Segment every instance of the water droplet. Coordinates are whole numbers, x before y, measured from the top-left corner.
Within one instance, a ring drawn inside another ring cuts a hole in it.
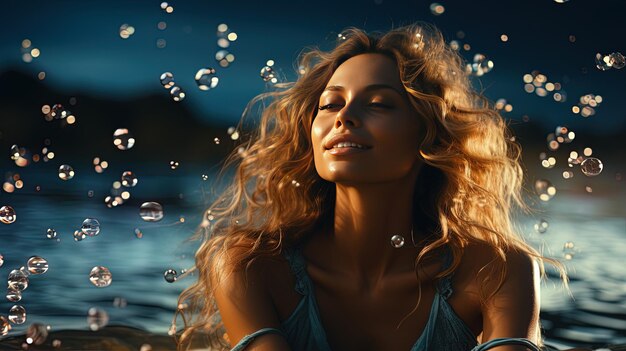
[[[89,277],[91,283],[97,287],[106,287],[110,285],[112,281],[112,276],[108,268],[101,266],[96,266],[92,268]]]
[[[204,174],[201,176],[201,177],[203,181],[209,180],[208,179],[208,175]]]
[[[484,54],[476,53],[473,59],[473,63],[468,63],[466,66],[466,73],[476,76],[481,76],[489,72],[493,69],[494,65],[493,61],[489,60]]]
[[[114,132],[113,137],[113,142],[116,147],[120,150],[127,150],[133,147],[135,143],[135,140],[129,132],[128,129],[123,128],[119,128]]]
[[[203,68],[198,70],[195,76],[195,79],[199,89],[204,90],[209,90],[215,88],[219,82],[219,78],[215,75],[216,71],[212,68]]]
[[[171,283],[175,282],[177,279],[177,273],[176,271],[172,269],[169,269],[164,272],[164,280],[165,278],[166,282]]]
[[[31,274],[42,274],[47,272],[48,268],[48,262],[44,258],[37,256],[31,256],[27,262],[28,272]]]
[[[566,242],[563,247],[563,255],[566,260],[572,260],[575,255],[577,251],[577,250],[573,242],[569,241],[570,242]]]
[[[172,73],[168,72],[164,72],[160,77],[160,81],[163,87],[167,89],[168,89],[172,88],[175,84],[174,78]]]
[[[182,101],[185,97],[186,96],[184,92],[180,87],[176,86],[175,86],[171,88],[170,93],[171,96],[173,100],[177,102]]]
[[[153,351],[153,350],[150,344],[142,344],[140,348],[140,351]]]
[[[156,202],[146,202],[141,205],[140,210],[140,215],[144,221],[150,222],[154,222],[159,221],[163,218],[164,215],[162,205]]]
[[[24,307],[19,305],[14,305],[9,311],[8,318],[11,323],[16,324],[23,324],[26,320],[26,311]]]
[[[438,3],[432,3],[430,6],[430,10],[433,15],[437,16],[443,14],[445,11],[445,7]]]
[[[277,81],[276,75],[274,69],[270,66],[265,66],[261,69],[260,73],[260,77],[266,82],[276,83]]]
[[[8,288],[14,290],[21,291],[25,290],[28,286],[29,281],[28,277],[28,273],[18,269],[14,269],[9,273],[8,278]]]
[[[609,55],[609,62],[612,67],[613,68],[618,69],[622,69],[626,64],[626,58],[622,54],[618,52],[614,52]]]
[[[0,254],[0,266],[1,268],[4,263],[4,258],[2,254]]]
[[[119,33],[119,34],[122,39],[126,39],[133,35],[135,31],[134,27],[127,24],[123,24],[120,26]]]
[[[215,139],[214,137],[214,143],[218,145],[220,144],[220,139],[216,137]]]
[[[94,236],[98,235],[100,231],[100,224],[98,220],[94,218],[87,218],[83,221],[82,225],[81,230],[85,235],[93,237]]]
[[[603,168],[603,164],[599,159],[592,157],[590,157],[581,162],[581,170],[585,175],[590,177],[599,175],[602,172]]]
[[[121,177],[121,184],[125,187],[133,187],[137,185],[138,181],[137,177],[130,171],[124,171]]]
[[[393,235],[391,238],[391,245],[395,248],[401,248],[403,245],[404,247],[405,240],[403,236],[399,235]]]
[[[16,214],[14,209],[10,206],[5,205],[5,206],[0,207],[0,221],[5,224],[9,224],[13,223],[16,219]]]
[[[10,330],[11,330],[11,326],[8,319],[5,317],[1,315],[0,316],[0,336],[2,336],[7,335]]]
[[[57,238],[57,231],[51,228],[48,228],[46,232],[46,237],[49,239],[53,239]]]
[[[91,307],[88,311],[87,322],[88,326],[92,331],[96,331],[104,327],[108,324],[109,317],[106,311],[95,307]]]
[[[535,223],[534,228],[537,233],[545,233],[547,230],[549,226],[549,223],[544,219],[540,219],[539,222]]]
[[[27,342],[29,344],[39,345],[43,344],[46,340],[48,336],[48,327],[42,324],[38,323],[32,323],[28,328],[26,332]]]
[[[83,230],[75,230],[73,234],[73,237],[76,242],[81,241],[86,238],[85,232],[84,234],[82,231]]]
[[[73,178],[75,174],[75,173],[72,167],[68,165],[64,164],[59,167],[58,174],[59,178],[63,180],[69,180]]]
[[[543,179],[539,179],[535,181],[535,191],[536,193],[542,201],[549,201],[556,193],[556,189],[552,184],[550,181]]]
[[[16,302],[20,301],[22,297],[21,295],[21,291],[14,289],[8,288],[7,291],[6,295],[6,299],[11,302]]]
[[[134,230],[135,236],[139,239],[141,239],[143,237],[143,233],[142,232],[139,228],[135,228]]]
[[[54,339],[52,342],[52,346],[55,348],[60,348],[62,344],[61,340],[57,339]]]
[[[12,145],[11,149],[10,150],[11,159],[13,160],[17,160],[20,156],[20,150],[18,146],[19,145]]]
[[[170,161],[170,168],[173,170],[177,169],[179,165],[179,162],[175,161]]]

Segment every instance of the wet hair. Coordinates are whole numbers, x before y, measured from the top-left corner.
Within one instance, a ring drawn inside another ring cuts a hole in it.
[[[494,280],[496,288],[481,292],[481,301],[487,301],[503,283],[506,273],[506,253],[512,249],[537,259],[544,276],[544,261],[553,262],[566,282],[565,270],[557,261],[544,257],[521,239],[512,219],[515,209],[527,209],[522,195],[524,175],[520,163],[521,147],[516,143],[510,130],[491,102],[473,88],[462,57],[446,43],[441,33],[431,25],[418,23],[382,33],[367,33],[354,27],[344,30],[333,50],[308,49],[300,56],[297,68],[299,76],[295,82],[278,84],[278,89],[258,96],[247,107],[244,116],[259,102],[269,102],[262,110],[260,120],[243,149],[233,151],[224,164],[223,170],[234,170],[230,183],[205,213],[203,222],[195,238],[201,240],[195,262],[196,281],[180,295],[178,314],[183,316],[185,328],[179,338],[179,348],[189,347],[196,333],[207,338],[204,342],[217,349],[228,349],[229,346],[213,294],[214,285],[230,273],[248,268],[255,259],[278,257],[284,247],[298,244],[321,227],[332,223],[335,197],[335,184],[322,179],[315,170],[311,137],[312,123],[316,115],[319,98],[336,69],[349,58],[365,53],[378,53],[392,58],[397,65],[401,81],[423,129],[420,151],[424,164],[419,173],[414,198],[414,222],[432,234],[416,260],[416,279],[420,280],[419,263],[435,256],[439,249],[449,248],[453,258],[451,266],[436,277],[442,278],[453,273],[460,263],[465,247],[471,243],[487,244],[496,254],[496,259],[482,269],[484,280]]]

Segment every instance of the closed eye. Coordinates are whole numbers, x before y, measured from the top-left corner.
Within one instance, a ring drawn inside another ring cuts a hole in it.
[[[392,106],[386,104],[375,102],[371,102],[373,103],[369,103],[369,106],[377,108],[392,108]]]
[[[318,107],[319,110],[323,110],[335,108],[339,108],[343,106],[339,104],[327,104]]]

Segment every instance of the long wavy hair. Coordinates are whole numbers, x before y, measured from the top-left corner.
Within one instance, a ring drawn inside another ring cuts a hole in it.
[[[415,112],[423,122],[425,136],[421,144],[420,153],[424,163],[417,180],[414,197],[414,222],[427,225],[433,237],[418,254],[415,264],[418,282],[420,263],[441,248],[450,248],[453,258],[451,266],[439,274],[438,279],[452,274],[458,266],[466,246],[473,241],[487,244],[497,253],[496,260],[483,268],[485,280],[494,279],[499,288],[506,274],[506,251],[514,250],[523,252],[539,261],[543,276],[545,259],[555,264],[566,281],[564,268],[556,261],[544,257],[521,239],[512,219],[515,208],[527,210],[522,194],[523,172],[520,163],[521,148],[491,102],[473,88],[461,56],[446,43],[441,33],[431,25],[418,23],[382,33],[367,33],[354,27],[342,32],[334,49],[327,51],[311,48],[302,53],[296,68],[299,76],[295,82],[279,84],[276,90],[261,94],[252,100],[244,112],[244,118],[259,101],[264,104],[258,126],[249,134],[249,140],[243,147],[233,151],[226,160],[223,169],[234,170],[230,183],[206,212],[195,239],[202,240],[195,258],[196,282],[180,294],[178,315],[182,315],[185,325],[179,340],[179,349],[187,348],[198,335],[203,336],[203,344],[218,349],[228,349],[229,345],[214,298],[212,285],[236,270],[247,269],[254,260],[263,257],[276,260],[284,247],[298,244],[322,226],[332,222],[335,197],[335,184],[322,179],[317,173],[314,164],[311,136],[312,123],[316,115],[319,97],[338,66],[351,57],[367,53],[378,53],[389,56],[396,62],[402,82]],[[483,291],[480,298],[484,301],[497,291]]]

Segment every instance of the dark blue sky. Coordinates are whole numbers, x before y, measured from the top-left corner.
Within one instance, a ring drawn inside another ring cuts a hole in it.
[[[45,71],[47,84],[69,92],[85,92],[121,99],[128,99],[148,93],[169,94],[159,83],[160,74],[169,70],[188,95],[182,104],[188,104],[203,119],[217,118],[220,123],[236,124],[248,100],[265,90],[265,84],[258,75],[267,59],[273,59],[288,78],[294,78],[294,61],[300,51],[307,46],[331,47],[337,33],[350,25],[370,30],[383,30],[421,20],[437,24],[448,40],[456,39],[458,30],[466,33],[461,42],[473,47],[463,55],[469,59],[477,52],[485,54],[495,62],[495,69],[480,79],[487,96],[493,100],[504,97],[514,108],[507,116],[517,120],[526,115],[550,129],[559,125],[603,131],[626,128],[626,69],[601,72],[595,68],[594,53],[626,52],[626,44],[620,24],[626,11],[626,2],[620,0],[604,1],[573,0],[560,4],[550,0],[512,1],[440,1],[446,11],[437,17],[431,14],[427,1],[369,0],[335,2],[330,0],[312,1],[169,1],[175,11],[169,15],[160,8],[161,1],[23,1],[9,0],[4,3],[0,25],[0,70],[15,66],[33,72]],[[560,103],[523,92],[522,75],[538,69],[553,82],[560,82],[568,95],[568,102]],[[229,68],[221,68],[214,59],[217,48],[216,26],[225,22],[239,37],[228,49],[237,58]],[[570,110],[580,96],[589,93],[602,95],[604,99],[595,116],[585,119]],[[204,67],[216,67],[220,81],[218,87],[210,91],[199,91],[194,80],[195,71]],[[27,37],[42,54],[31,63],[21,62],[20,42]],[[119,35],[119,28],[124,22],[134,26],[136,33],[124,41]],[[160,49],[155,44],[158,38],[166,39],[167,47]],[[167,22],[166,30],[156,28],[159,21]],[[500,40],[500,34],[507,34],[510,40],[505,43]],[[568,40],[571,34],[577,38],[574,44]]]

